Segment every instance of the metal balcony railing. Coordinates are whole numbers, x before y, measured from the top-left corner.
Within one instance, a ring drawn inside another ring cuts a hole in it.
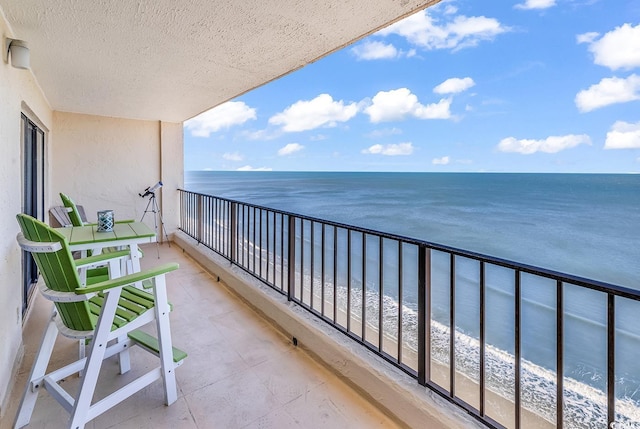
[[[421,384],[462,408],[489,427],[601,427],[634,428],[640,419],[640,360],[635,358],[640,350],[640,328],[636,318],[640,311],[640,292],[630,289],[423,241],[179,189],[181,194],[180,223],[181,230],[408,374]]]

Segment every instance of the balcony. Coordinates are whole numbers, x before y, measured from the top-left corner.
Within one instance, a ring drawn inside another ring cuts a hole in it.
[[[180,399],[170,407],[163,406],[160,382],[156,383],[93,421],[92,428],[139,428],[143,427],[218,428],[272,427],[277,428],[393,428],[399,425],[342,381],[331,371],[319,363],[300,347],[293,346],[292,340],[276,329],[175,245],[161,245],[160,260],[156,259],[156,246],[146,247],[143,268],[170,261],[178,262],[181,268],[168,276],[169,297],[175,309],[172,315],[172,335],[176,344],[188,351],[189,357],[177,372]],[[24,326],[25,356],[18,377],[14,382],[8,412],[0,421],[1,429],[10,428],[20,396],[49,313],[50,302],[38,297]],[[47,393],[41,393],[29,428],[64,427],[69,416]],[[59,336],[53,359],[71,361],[77,354],[77,342]],[[103,369],[102,388],[108,391],[114,387],[111,376],[117,373],[117,364],[114,359],[111,371]],[[134,377],[136,369],[145,363],[134,360],[147,358],[147,353],[132,353],[133,363],[130,377]],[[67,388],[77,381],[75,377],[64,382]],[[193,318],[194,310],[205,317]]]
[[[159,386],[152,386],[94,421],[94,427],[140,427],[144,422],[230,428],[266,426],[287,427],[369,427],[424,426],[425,421],[437,427],[560,427],[598,427],[610,420],[618,427],[635,427],[639,413],[637,398],[625,383],[626,373],[636,371],[625,363],[636,338],[618,325],[635,313],[640,295],[635,291],[406,238],[181,190],[181,231],[175,232],[173,247],[161,246],[161,260],[180,262],[181,270],[169,276],[170,297],[175,309],[172,318],[174,342],[189,352],[191,357],[177,373],[181,399],[171,407],[161,406]],[[25,326],[26,356],[14,386],[9,411],[1,427],[11,419],[47,313],[44,302],[37,299]],[[606,365],[605,380],[592,378],[593,385],[573,378],[571,351],[578,347],[582,351],[604,339],[603,347],[594,349]],[[604,324],[594,317],[587,332],[578,332],[570,322],[575,294],[590,294],[595,308],[606,309]],[[57,420],[63,425],[66,415],[53,400],[44,399],[37,406],[32,427],[41,427]],[[551,344],[552,369],[538,365],[529,339],[532,334],[539,343]],[[469,282],[480,300],[478,314],[466,305],[459,311],[456,293],[473,293],[458,288]],[[59,341],[57,357],[71,359],[77,352],[74,341]],[[479,339],[461,329],[469,313],[481,326]],[[499,307],[489,289],[501,284],[513,285],[513,294],[503,291]],[[546,290],[547,306],[532,305],[535,289]],[[514,349],[496,347],[496,336],[507,332]],[[435,311],[443,292],[450,293],[444,318]],[[461,271],[477,264],[476,280],[462,280]],[[415,291],[423,304],[414,311],[407,297]],[[546,336],[538,338],[531,328],[532,321],[545,327]],[[147,249],[146,266],[158,264],[153,247]],[[495,315],[507,320],[511,330],[495,325]],[[391,283],[399,287],[395,298],[384,292]],[[104,373],[105,389],[110,390],[109,373]],[[511,301],[513,312],[498,311]],[[193,310],[208,317],[192,320]],[[436,273],[444,264],[447,268],[445,277]]]
[[[408,377],[410,381],[389,378],[372,390],[363,379],[354,381],[401,417],[383,386],[398,381],[399,390],[413,393],[426,403],[438,395],[490,427],[636,427],[640,417],[637,377],[640,371],[634,355],[639,337],[634,327],[640,293],[634,290],[410,238],[181,190],[181,230],[175,238],[226,281],[288,331],[305,331],[278,314],[289,311],[276,305],[272,310],[260,291],[266,289],[279,294],[296,309],[328,327],[351,343],[352,360],[358,360],[366,350]],[[311,347],[324,361],[332,362],[332,356],[317,345]],[[457,414],[437,404],[436,414]],[[337,361],[333,366],[347,377]]]

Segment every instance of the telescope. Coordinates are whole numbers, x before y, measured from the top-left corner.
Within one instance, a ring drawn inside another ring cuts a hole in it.
[[[163,183],[160,181],[154,185],[150,187],[148,187],[142,192],[144,193],[139,193],[139,196],[143,198],[148,196],[150,195],[154,195],[157,190],[163,186]]]

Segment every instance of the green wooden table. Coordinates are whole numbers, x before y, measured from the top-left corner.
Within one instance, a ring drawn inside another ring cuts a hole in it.
[[[71,251],[80,251],[86,254],[87,250],[91,250],[92,254],[99,254],[104,248],[111,247],[115,247],[129,250],[132,268],[132,272],[140,272],[140,265],[138,247],[139,244],[152,243],[156,241],[156,236],[155,231],[145,224],[141,222],[115,223],[112,232],[97,232],[97,225],[89,225],[77,227],[63,227],[54,229],[66,237]]]

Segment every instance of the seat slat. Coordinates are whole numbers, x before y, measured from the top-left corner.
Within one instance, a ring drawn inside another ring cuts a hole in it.
[[[149,298],[140,296],[140,295],[131,291],[132,288],[123,288],[122,297],[130,301],[134,302],[147,308],[152,308],[154,304],[153,303],[153,299],[150,300]]]

